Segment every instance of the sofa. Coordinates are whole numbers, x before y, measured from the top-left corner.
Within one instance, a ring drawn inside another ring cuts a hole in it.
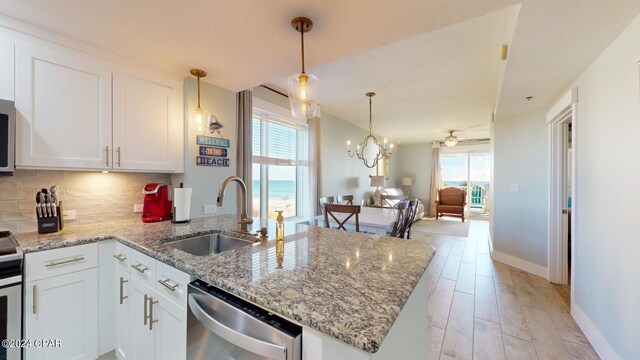
[[[370,191],[364,194],[361,206],[376,206],[376,204],[374,192]],[[404,195],[403,191],[398,188],[385,188],[380,190],[381,195]],[[425,207],[421,199],[418,203],[418,208],[414,218],[414,222],[415,221],[422,219],[425,213]],[[393,206],[396,201],[390,201]]]

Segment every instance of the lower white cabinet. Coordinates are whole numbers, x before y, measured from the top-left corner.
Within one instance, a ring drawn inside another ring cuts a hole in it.
[[[115,287],[116,291],[115,308],[115,324],[116,334],[115,338],[116,346],[116,357],[123,360],[130,359],[135,359],[130,354],[132,344],[131,339],[130,304],[131,300],[130,295],[130,278],[129,273],[124,270],[120,267],[116,267],[115,272]]]
[[[123,360],[127,359],[144,360],[148,359],[171,360],[177,360],[186,359],[186,329],[187,309],[160,292],[172,288],[178,293],[187,287],[189,277],[185,274],[176,269],[174,276],[178,281],[163,276],[158,279],[166,284],[140,277],[140,270],[126,270],[118,265],[115,278],[116,290],[115,304],[116,308],[116,358]],[[132,260],[132,266],[151,259],[131,249],[131,257],[141,261]],[[145,264],[147,270],[157,268],[155,264]],[[187,276],[186,280],[182,276]]]
[[[25,334],[24,338],[34,340],[38,339],[59,340],[59,344],[39,347],[35,346],[25,348],[25,356],[27,360],[36,359],[48,360],[59,359],[92,360],[98,358],[98,272],[97,267],[33,281],[27,281],[25,288],[24,328]]]

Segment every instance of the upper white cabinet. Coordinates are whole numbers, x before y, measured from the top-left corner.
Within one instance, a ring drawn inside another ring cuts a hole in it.
[[[14,42],[1,38],[0,39],[0,99],[14,101],[14,83],[15,69]]]
[[[54,51],[34,48],[18,45],[16,49],[16,88],[17,132],[16,165],[29,167],[107,169],[111,167],[109,156],[111,143],[111,72],[109,67],[97,59],[71,49],[53,48]]]
[[[113,73],[113,129],[114,169],[137,170],[174,171],[180,159],[176,158],[178,154],[181,158],[183,145],[181,112],[179,108],[180,86],[157,82],[121,73]]]
[[[182,85],[181,81],[143,72],[142,76],[134,76],[136,66],[127,67],[88,53],[40,40],[15,43],[5,42],[0,37],[0,98],[13,96],[13,69],[15,60],[15,99],[17,111],[17,125],[16,164],[17,168],[183,172],[184,132]]]

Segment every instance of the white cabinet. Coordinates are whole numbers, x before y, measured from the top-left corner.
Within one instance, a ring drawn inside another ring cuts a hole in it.
[[[111,145],[112,141],[111,110],[111,68],[97,58],[64,47],[35,48],[20,45],[16,47],[16,86],[17,132],[16,165],[24,167],[47,168],[64,168],[107,169],[111,168]]]
[[[115,328],[116,334],[115,338],[116,346],[115,350],[117,359],[123,360],[135,358],[130,356],[131,342],[131,337],[130,304],[131,300],[130,295],[130,277],[128,272],[119,267],[116,267],[115,274],[116,298],[114,302],[115,304]]]
[[[14,97],[14,66],[15,70],[15,100],[17,112],[17,129],[16,164],[17,168],[182,172],[184,147],[183,87],[180,81],[168,80],[162,75],[158,77],[145,73],[144,77],[134,76],[136,65],[131,68],[88,53],[40,40],[29,41],[15,45],[0,39],[0,97]]]
[[[14,88],[15,66],[14,46],[14,42],[6,39],[0,38],[0,99],[14,101]]]
[[[130,309],[131,349],[130,358],[138,360],[154,359],[155,349],[154,323],[151,323],[150,314],[151,309],[155,304],[152,303],[157,300],[153,300],[155,290],[151,288],[136,278],[132,278],[130,285],[130,294],[131,298]]]
[[[51,360],[56,359],[96,359],[98,354],[98,276],[97,267],[44,279],[27,282],[25,289],[25,322],[24,327],[25,339],[60,339],[59,347],[25,347],[25,356],[26,360],[41,359]]]
[[[177,85],[165,84],[120,73],[113,73],[113,131],[114,169],[132,170],[169,171],[175,170],[180,159],[183,140],[182,133],[183,129],[180,110],[178,102],[181,95]]]
[[[127,254],[131,264],[129,269],[117,265],[116,278],[117,290],[118,295],[115,299],[117,309],[116,314],[117,327],[116,332],[116,355],[118,359],[148,359],[175,360],[186,359],[186,327],[187,311],[185,306],[181,306],[183,294],[186,297],[186,289],[191,276],[151,258],[133,249],[125,250],[119,244],[115,256],[118,264],[123,263],[122,258]]]

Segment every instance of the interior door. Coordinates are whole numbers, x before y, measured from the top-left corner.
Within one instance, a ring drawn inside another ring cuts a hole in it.
[[[16,45],[16,86],[15,103],[17,112],[16,127],[17,144],[16,153],[16,166],[21,167],[60,168],[105,169],[110,168],[111,124],[111,69],[97,58],[67,48],[50,45],[45,50]]]

